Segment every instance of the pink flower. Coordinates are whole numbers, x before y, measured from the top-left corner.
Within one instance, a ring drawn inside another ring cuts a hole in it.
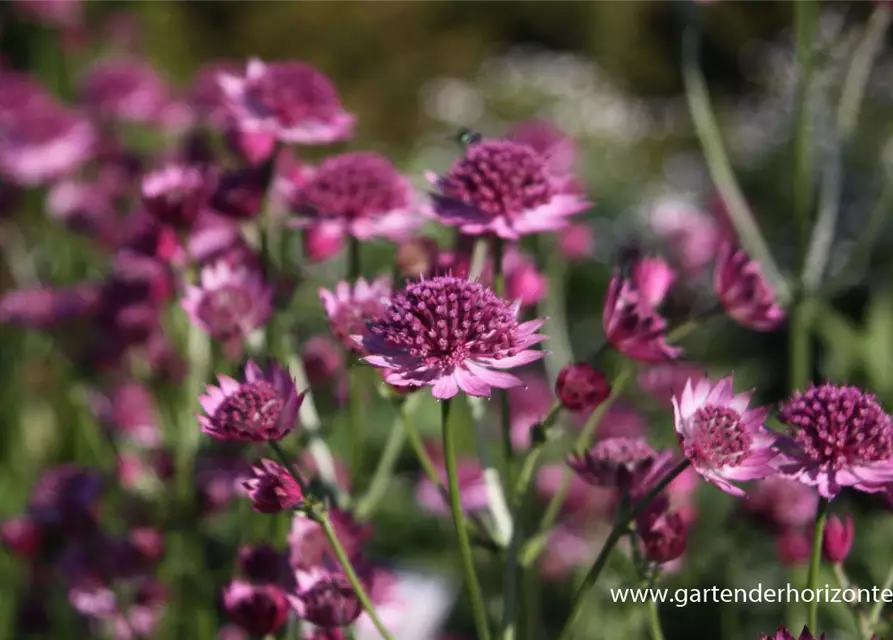
[[[337,284],[332,292],[320,287],[318,291],[332,333],[346,349],[357,354],[364,353],[359,344],[352,336],[363,335],[367,323],[379,321],[383,316],[391,294],[391,288],[387,277],[381,277],[371,282],[359,277],[354,286],[344,281]]]
[[[561,369],[556,380],[555,393],[565,409],[573,411],[593,410],[608,398],[611,392],[611,388],[603,374],[587,363],[580,362],[567,365]]]
[[[92,124],[76,112],[45,101],[17,113],[13,122],[0,122],[0,172],[12,182],[22,186],[38,186],[69,174],[92,156],[96,142],[96,133]]]
[[[509,388],[522,383],[516,376],[498,370],[518,367],[540,359],[544,352],[529,348],[546,338],[536,332],[544,321],[539,319],[521,323],[517,319],[519,307],[497,297],[491,290],[476,282],[452,277],[437,277],[411,284],[393,296],[383,318],[368,324],[366,333],[355,338],[369,354],[364,358],[374,366],[393,370],[386,377],[387,382],[396,386],[430,385],[435,398],[449,399],[461,391],[476,396],[489,396],[492,387]]]
[[[264,325],[272,314],[272,292],[259,271],[248,267],[232,267],[223,260],[202,268],[199,287],[187,285],[186,292],[181,304],[192,322],[215,339],[240,343],[253,332]]]
[[[196,462],[196,487],[199,504],[203,515],[212,514],[227,507],[234,499],[244,495],[243,483],[252,476],[249,465],[238,455],[232,451],[216,453],[203,453],[198,456]]]
[[[854,538],[854,522],[852,517],[847,515],[843,521],[835,515],[831,515],[827,522],[823,533],[822,548],[825,558],[833,564],[838,564],[843,562],[849,554]]]
[[[143,202],[148,212],[160,222],[181,229],[189,229],[197,219],[210,194],[207,176],[201,168],[181,165],[171,165],[146,175],[143,179],[141,188]]]
[[[343,355],[337,344],[328,337],[321,335],[317,335],[309,338],[301,349],[301,354],[311,386],[327,384],[342,373],[344,368]]]
[[[819,497],[814,488],[780,475],[773,475],[755,483],[742,505],[745,509],[770,525],[778,528],[801,527],[813,521],[818,505]]]
[[[762,273],[759,264],[753,260],[742,250],[734,250],[727,244],[720,249],[714,277],[714,288],[723,306],[729,315],[742,325],[760,331],[768,331],[776,328],[784,321],[785,315],[783,310],[776,302],[774,292]]]
[[[298,393],[295,384],[287,370],[275,362],[270,362],[265,372],[251,360],[245,366],[244,381],[240,382],[228,376],[218,375],[219,387],[209,385],[206,394],[199,397],[200,403],[207,415],[197,416],[202,432],[219,440],[261,442],[281,440],[293,430],[304,393]]]
[[[397,241],[404,240],[423,220],[417,213],[424,208],[408,180],[397,172],[391,162],[381,155],[370,152],[349,152],[328,158],[316,168],[305,167],[295,175],[291,200],[293,209],[297,215],[294,225],[300,227],[324,227],[326,236],[352,236],[360,240],[385,238]]]
[[[35,558],[40,552],[43,546],[44,535],[42,527],[31,517],[27,515],[9,517],[0,522],[0,545],[17,557],[25,559]]]
[[[579,511],[563,519],[549,534],[546,546],[537,567],[546,580],[553,581],[565,580],[575,568],[591,565],[596,557],[603,539],[600,527],[603,523],[599,519],[599,513],[594,517],[587,512]]]
[[[289,564],[297,571],[307,571],[323,565],[328,561],[334,559],[335,555],[321,526],[301,513],[296,513],[293,519],[290,533],[288,537],[289,549]],[[359,524],[349,512],[334,508],[329,511],[330,521],[347,555],[352,558],[359,554],[363,545],[372,535],[371,525]]]
[[[124,436],[131,442],[141,447],[155,447],[161,444],[161,433],[157,417],[157,410],[155,399],[149,390],[139,382],[123,380],[114,385],[106,395],[96,394],[90,399],[93,410],[103,427],[116,436]]]
[[[784,449],[777,466],[782,473],[808,485],[817,487],[819,494],[828,499],[835,497],[843,487],[848,486],[870,493],[883,491],[887,482],[893,481],[893,423],[873,395],[851,386],[840,386],[828,383],[818,386],[812,385],[806,392],[796,391],[790,399],[779,406],[779,420],[790,428],[790,441],[784,441]]]
[[[573,454],[568,460],[569,466],[584,480],[595,486],[617,489],[622,493],[629,491],[643,482],[654,473],[663,470],[666,466],[666,462],[673,456],[669,452],[658,454],[644,439],[619,437],[601,440],[585,454]]]
[[[687,540],[688,526],[680,514],[670,511],[659,511],[648,510],[636,521],[636,530],[645,555],[648,559],[657,564],[665,564],[678,559],[685,553]]]
[[[95,514],[103,488],[103,480],[97,471],[72,464],[62,464],[43,471],[31,491],[28,506],[28,510],[34,520],[41,525],[58,527],[70,534],[79,529],[86,528],[93,529]]]
[[[355,621],[363,611],[362,605],[349,581],[339,566],[316,566],[305,571],[298,570],[295,574],[295,592],[288,595],[289,602],[299,617],[316,626],[326,628],[347,626]],[[362,582],[368,582],[369,572],[362,566],[356,567]]]
[[[505,297],[512,300],[520,300],[523,306],[535,305],[542,300],[548,288],[548,282],[545,276],[538,270],[535,261],[513,246],[505,253],[502,266],[505,279]]]
[[[492,233],[509,240],[516,240],[523,235],[557,230],[566,226],[568,217],[589,207],[590,203],[576,193],[565,193],[555,188],[542,158],[528,146],[504,140],[489,140],[475,143],[469,146],[464,157],[455,162],[446,175],[429,177],[440,193],[432,194],[436,216],[442,223],[459,227],[462,233],[473,235]]]
[[[286,469],[274,461],[267,459],[263,459],[253,466],[254,477],[245,481],[243,485],[255,511],[268,514],[294,510],[303,503],[303,493],[299,484]]]
[[[461,497],[462,508],[467,513],[485,510],[488,506],[487,488],[484,479],[483,470],[477,459],[472,457],[462,457],[457,462],[457,471]],[[448,504],[448,495],[442,491],[425,475],[418,483],[415,493],[416,501],[425,511],[440,516],[448,516],[450,512]],[[439,448],[432,446],[431,455],[432,460],[437,467],[441,486],[447,487],[447,478],[445,464]]]
[[[681,349],[666,344],[666,320],[657,312],[657,308],[665,297],[676,276],[668,265],[660,258],[645,258],[636,261],[632,266],[631,275],[627,276],[616,270],[610,282],[603,309],[603,327],[607,338],[616,349],[630,358],[647,362],[657,362],[674,359],[681,353]]]
[[[511,436],[514,448],[518,451],[527,450],[531,445],[531,431],[532,427],[546,417],[551,408],[554,401],[551,387],[542,375],[527,372],[519,375],[522,381],[521,385],[508,390]]]
[[[443,577],[433,574],[394,572],[377,568],[374,573],[373,590],[370,595],[380,620],[395,638],[404,638],[416,640],[435,640],[454,599],[454,589]],[[357,640],[379,640],[381,636],[377,631],[368,613],[364,611],[353,625]]]
[[[227,97],[223,90],[219,79],[222,74],[238,77],[244,67],[242,63],[232,60],[214,60],[200,67],[193,76],[189,89],[189,103],[201,118],[209,120],[216,127],[225,128],[230,122]]]
[[[637,376],[637,380],[639,387],[660,402],[671,406],[673,396],[677,396],[681,394],[687,382],[691,380],[693,385],[707,379],[707,375],[701,366],[689,363],[679,362],[671,362],[667,363],[659,363],[640,370]]]
[[[242,574],[253,583],[267,583],[278,584],[287,582],[288,575],[290,571],[285,554],[271,545],[264,543],[249,545],[244,545],[239,548],[237,556],[237,565]]]
[[[270,168],[266,166],[249,166],[249,167],[223,173],[217,181],[215,189],[211,199],[211,206],[218,212],[223,215],[236,220],[251,220],[260,215],[268,181]]]
[[[558,178],[572,173],[578,154],[576,142],[550,122],[534,118],[517,123],[511,128],[506,137],[511,141],[528,146],[543,158],[546,167],[550,174]]]
[[[285,592],[278,586],[271,584],[254,585],[240,580],[232,580],[223,591],[223,607],[230,620],[252,636],[263,637],[269,634],[275,634],[284,624],[289,614],[289,605]]]
[[[230,127],[225,134],[225,139],[229,148],[250,165],[257,166],[271,158],[276,148],[277,141],[275,136],[272,132],[262,131],[245,131]]]
[[[335,89],[328,78],[306,63],[295,61],[264,63],[255,58],[248,62],[244,77],[223,72],[219,74],[218,81],[226,99],[229,112],[239,129],[249,132],[273,132],[281,142],[304,144],[331,143],[349,138],[353,133],[355,117],[343,110]]]
[[[732,495],[743,496],[745,492],[730,482],[752,480],[766,477],[775,472],[771,464],[776,457],[775,436],[763,426],[768,413],[768,408],[747,409],[752,393],[734,394],[731,374],[713,385],[708,381],[702,381],[693,386],[689,381],[680,398],[673,398],[676,433],[685,456],[690,460],[695,470],[706,480]]]
[[[590,259],[595,249],[595,241],[594,234],[589,224],[583,223],[576,223],[568,226],[559,231],[557,241],[558,247],[564,257],[573,261]]]
[[[812,545],[811,536],[801,528],[793,527],[783,529],[776,537],[775,542],[775,550],[779,560],[782,565],[789,567],[805,564],[810,558]]]
[[[719,246],[720,238],[718,226],[713,218],[701,212],[690,203],[669,199],[662,199],[655,203],[649,217],[649,222],[652,229],[664,242],[685,274],[691,276],[697,275],[715,256]]]
[[[35,21],[51,27],[72,27],[78,24],[82,18],[84,3],[80,0],[14,0],[13,4],[17,12],[22,16],[29,17]]]
[[[142,123],[157,122],[164,110],[170,103],[169,90],[157,73],[147,62],[136,60],[118,59],[97,61],[88,69],[82,81],[80,91],[84,104],[98,113],[101,117]]]
[[[825,634],[822,634],[819,638],[814,637],[807,627],[804,627],[798,639],[786,627],[782,625],[779,628],[776,633],[772,635],[762,634],[760,640],[825,640]],[[702,2],[711,2],[714,0],[699,0]]]
[[[83,283],[59,288],[40,287],[35,289],[7,291],[0,295],[0,325],[15,325],[38,329],[51,328],[70,320],[89,317],[98,311],[101,301],[101,287],[94,283]]]

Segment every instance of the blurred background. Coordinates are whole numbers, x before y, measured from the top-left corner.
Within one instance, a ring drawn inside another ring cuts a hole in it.
[[[170,116],[162,133],[132,129],[121,135],[146,158],[157,157],[179,140],[178,122],[186,122],[195,73],[210,62],[293,59],[309,62],[332,79],[347,110],[358,115],[357,136],[347,143],[305,152],[310,161],[350,148],[382,151],[421,187],[425,170],[443,171],[460,152],[453,138],[462,127],[497,137],[518,121],[534,117],[552,122],[578,143],[578,172],[597,206],[583,216],[593,241],[579,262],[556,261],[544,245],[527,247],[551,283],[564,282],[560,300],[569,338],[562,355],[582,359],[594,354],[603,341],[600,318],[604,289],[619,248],[633,243],[672,256],[672,228],[688,215],[715,217],[721,209],[692,127],[679,69],[683,26],[697,19],[703,27],[702,64],[733,165],[783,269],[794,268],[791,202],[794,96],[798,75],[793,49],[792,2],[401,2],[84,2],[81,14],[52,25],[30,1],[0,3],[0,64],[32,73],[64,101],[79,102],[79,77],[91,60],[105,57],[148,60],[169,86]],[[94,460],[96,415],[78,405],[70,390],[90,385],[58,341],[78,342],[77,332],[62,337],[4,323],[0,332],[0,518],[21,512],[41,468],[53,463]],[[814,379],[845,380],[868,387],[890,406],[893,401],[893,233],[886,224],[864,265],[816,313]],[[680,568],[665,578],[669,587],[782,585],[803,580],[803,555],[740,515],[741,506],[711,487],[701,487],[698,523]],[[893,162],[893,56],[886,48],[875,61],[856,131],[841,153],[841,205],[827,272],[834,275],[856,246],[857,237],[884,196]],[[18,189],[0,223],[7,265],[0,267],[0,290],[8,292],[23,285],[16,264],[29,264],[30,284],[66,285],[102,274],[103,254],[48,215],[45,189]],[[843,82],[875,2],[820,2],[814,41],[816,63],[809,99],[811,146],[817,172],[835,143],[835,119]],[[777,401],[787,392],[786,330],[763,334],[748,331],[726,320],[709,321],[684,342],[688,359],[716,374],[734,370],[741,387],[756,386],[761,402]],[[388,502],[376,516],[372,554],[379,558],[448,572],[453,542],[448,521],[419,513],[412,494],[416,468],[410,452],[403,453]],[[201,563],[209,584],[196,588],[196,611],[178,611],[188,621],[150,637],[212,638],[223,623],[213,591],[232,574],[233,550],[240,540],[269,537],[267,524],[245,526],[248,511],[234,507],[206,527]],[[802,610],[769,604],[738,607],[706,604],[661,610],[667,638],[755,638],[786,620],[802,623]],[[864,497],[835,505],[858,512],[856,550],[846,568],[861,585],[880,584],[893,556],[889,543],[893,525],[882,500]],[[71,637],[57,614],[41,631],[27,636],[28,573],[21,561],[0,554],[0,638]],[[639,606],[607,604],[604,592],[587,617],[590,638],[647,637]],[[316,285],[331,285],[343,271],[342,262],[308,268],[295,308],[299,335],[314,336],[328,331],[316,297]],[[364,462],[354,481],[363,487],[374,469],[394,416],[388,401],[372,397]],[[541,592],[542,640],[550,640],[566,614],[577,572]],[[673,294],[669,314],[681,318],[710,304],[710,273],[697,273]],[[672,443],[667,408],[632,391],[625,404],[636,407],[656,442]],[[336,452],[343,453],[337,392],[318,400]],[[842,605],[822,611],[831,639],[857,637]],[[390,268],[393,249],[379,245],[368,250],[367,276]],[[460,596],[447,626],[472,638],[468,606]],[[428,435],[437,435],[436,408],[426,397],[414,412]],[[499,571],[485,575],[485,590],[499,591]],[[605,589],[625,580],[622,565],[605,582]],[[41,604],[58,613],[61,605],[47,600]]]

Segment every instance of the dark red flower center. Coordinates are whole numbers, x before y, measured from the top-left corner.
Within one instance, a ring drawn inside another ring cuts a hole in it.
[[[253,434],[275,430],[278,421],[283,408],[283,401],[272,385],[265,381],[261,380],[244,384],[234,393],[228,396],[217,409],[212,419],[221,429]]]
[[[276,119],[284,126],[296,126],[307,120],[330,121],[340,110],[340,103],[334,88],[328,79],[311,66],[298,62],[282,62],[268,65],[265,74],[257,81],[247,87],[247,97],[258,108],[263,110]]]
[[[244,288],[235,286],[226,286],[206,292],[198,305],[197,314],[202,321],[209,327],[211,335],[216,338],[222,339],[241,335],[244,319],[249,316],[253,308],[254,301],[250,292]]]
[[[751,433],[740,428],[741,415],[731,408],[709,405],[698,409],[692,417],[692,437],[683,442],[685,453],[694,463],[714,469],[741,464],[749,455],[753,438]]]
[[[554,194],[541,158],[528,146],[507,141],[496,140],[476,143],[469,147],[466,156],[457,161],[441,182],[441,190],[445,195],[470,205],[490,217],[506,216],[511,217],[523,211],[536,208],[549,202]]]

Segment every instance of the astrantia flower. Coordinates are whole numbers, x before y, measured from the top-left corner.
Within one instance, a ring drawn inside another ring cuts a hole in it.
[[[670,452],[659,454],[643,439],[618,437],[601,440],[586,453],[571,456],[568,460],[569,466],[583,479],[595,486],[615,488],[622,492],[627,491],[647,477],[651,471],[663,466],[671,456]]]
[[[321,525],[300,512],[295,514],[288,539],[289,549],[289,563],[297,571],[308,571],[314,567],[319,567],[336,557]],[[371,525],[359,524],[349,512],[334,508],[329,511],[329,520],[348,556],[352,558],[359,554],[363,544],[368,540],[372,533]]]
[[[528,146],[543,158],[550,173],[556,176],[560,176],[568,174],[572,171],[578,151],[575,143],[572,139],[550,122],[539,119],[529,119],[514,125],[507,134],[507,138],[514,142]]]
[[[146,175],[142,182],[142,200],[149,213],[162,223],[170,225],[176,228],[187,229],[193,225],[210,194],[208,181],[204,171],[200,168],[180,165],[172,165]]]
[[[522,383],[516,376],[498,370],[518,367],[540,359],[545,353],[530,348],[547,337],[536,332],[544,321],[539,319],[521,323],[517,320],[518,306],[501,299],[491,290],[477,282],[447,276],[412,283],[391,298],[391,303],[380,320],[369,323],[365,334],[356,338],[368,354],[365,358],[371,365],[392,370],[386,377],[387,382],[396,386],[430,385],[434,396],[441,399],[451,398],[461,390],[473,396],[489,396],[492,387],[509,388]]]
[[[207,415],[198,416],[201,431],[219,440],[264,442],[280,440],[293,430],[300,406],[303,400],[303,393],[298,393],[294,383],[287,370],[272,361],[264,372],[254,361],[249,361],[245,368],[244,381],[240,382],[228,376],[218,375],[219,387],[208,385],[207,393],[199,398],[202,407]]]
[[[294,593],[288,596],[289,602],[299,617],[317,626],[325,628],[341,627],[352,624],[364,610],[352,586],[340,566],[314,566],[307,571],[296,571],[295,576],[296,587]],[[362,582],[367,583],[371,573],[361,565],[355,567]]]
[[[254,585],[240,580],[232,580],[223,591],[223,607],[230,620],[252,636],[263,637],[277,632],[283,625],[287,619],[289,611],[289,604],[284,591],[278,586],[271,584]]]
[[[264,459],[253,466],[254,477],[244,482],[243,486],[247,492],[252,504],[253,509],[261,513],[275,513],[296,509],[303,501],[303,494],[300,486],[287,469],[270,459]]]
[[[636,520],[636,530],[646,557],[657,564],[665,564],[677,559],[685,553],[688,527],[683,518],[677,513],[670,511],[661,512],[648,510]]]
[[[778,465],[781,472],[811,486],[816,486],[820,495],[829,499],[835,497],[842,487],[851,486],[865,492],[879,492],[884,490],[884,484],[893,480],[893,422],[873,395],[851,386],[840,386],[827,383],[819,386],[811,386],[806,392],[796,391],[791,398],[780,405],[779,420],[789,426],[792,446],[786,447]]]
[[[746,498],[741,505],[750,513],[771,526],[781,529],[789,527],[801,527],[813,521],[818,505],[819,497],[814,488],[781,475],[773,475],[755,483],[752,489],[748,491]]]
[[[201,269],[200,287],[189,285],[181,303],[193,323],[215,339],[240,342],[254,331],[264,325],[272,312],[272,290],[268,287],[259,271],[248,267],[232,267],[223,260]]]
[[[551,180],[542,157],[526,145],[504,140],[486,140],[469,145],[465,156],[456,161],[445,176],[429,177],[440,192],[432,195],[436,215],[442,223],[459,227],[464,234],[474,235],[493,233],[503,238],[513,240],[524,235],[560,229],[567,224],[567,218],[589,207],[590,203],[575,193],[566,193],[556,189]]]
[[[352,336],[361,335],[365,332],[366,323],[381,320],[391,295],[391,288],[387,277],[382,277],[370,282],[360,277],[354,285],[343,281],[337,284],[333,291],[320,288],[318,292],[332,332],[345,348],[355,353],[362,353],[360,345]]]
[[[370,595],[378,617],[395,638],[403,638],[417,640],[433,640],[443,638],[438,633],[455,599],[455,589],[443,576],[422,573],[392,572],[377,568],[374,573],[374,587]],[[364,611],[353,626],[357,640],[377,640],[381,637],[374,625],[368,613]]]
[[[273,132],[280,141],[288,143],[310,144],[328,143],[343,140],[351,136],[353,132],[355,117],[343,110],[336,91],[329,79],[308,64],[296,61],[275,62],[267,64],[253,58],[248,64],[244,77],[222,72],[217,79],[226,98],[230,116],[241,130]]]
[[[654,203],[648,217],[649,226],[664,242],[683,272],[690,276],[696,276],[715,256],[720,240],[719,228],[714,218],[702,212],[691,203],[673,198],[663,198]]]
[[[630,358],[647,362],[657,362],[677,358],[682,349],[669,346],[666,342],[667,321],[658,313],[657,308],[663,300],[676,276],[665,262],[658,258],[643,258],[633,265],[629,276],[623,275],[619,269],[615,271],[606,294],[603,311],[603,327],[607,338],[616,349]]]
[[[833,564],[838,564],[844,561],[848,555],[854,539],[854,520],[849,514],[842,521],[837,515],[832,515],[828,520],[823,533],[822,546],[824,557]]]
[[[705,479],[732,495],[743,496],[745,492],[731,482],[752,480],[766,477],[775,471],[771,464],[777,453],[774,447],[777,438],[763,426],[768,413],[768,408],[747,409],[752,393],[734,394],[732,376],[726,376],[714,385],[705,380],[693,385],[688,382],[680,398],[673,397],[676,433],[685,456],[690,460],[694,469]]]
[[[103,117],[143,123],[156,121],[170,101],[168,88],[154,69],[148,63],[136,60],[101,60],[90,67],[82,81],[81,92],[84,104],[97,112]]]
[[[823,634],[817,638],[809,631],[808,627],[804,627],[798,639],[794,634],[793,634],[784,626],[780,626],[774,635],[761,634],[761,640],[824,640],[826,634]]]
[[[729,315],[742,325],[760,331],[768,331],[774,329],[783,322],[785,315],[783,310],[776,302],[775,293],[762,273],[758,262],[751,260],[744,250],[734,250],[727,244],[720,249],[714,277],[714,288],[723,306]]]
[[[611,392],[611,388],[604,375],[586,362],[568,364],[562,368],[556,380],[555,389],[556,395],[564,408],[573,411],[592,410],[608,398]]]
[[[383,238],[399,241],[406,238],[422,221],[418,214],[422,206],[408,180],[383,156],[370,152],[350,152],[328,158],[317,167],[301,169],[293,179],[292,206],[297,215],[296,225],[302,227],[325,227],[327,235],[352,236],[360,240]]]
[[[483,469],[479,461],[473,457],[460,457],[457,461],[457,474],[461,497],[461,506],[466,513],[470,513],[483,510],[488,507],[488,492]],[[447,487],[447,476],[442,451],[435,445],[430,451],[431,459],[438,471],[440,485],[435,484],[426,476],[422,477],[416,488],[415,494],[416,500],[425,511],[440,516],[449,516],[448,495],[441,491],[440,487]]]

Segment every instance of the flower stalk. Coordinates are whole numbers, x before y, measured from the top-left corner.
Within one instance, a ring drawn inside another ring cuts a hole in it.
[[[811,590],[815,589],[818,579],[822,555],[822,543],[825,526],[828,514],[829,500],[825,498],[821,498],[817,509],[813,534],[811,554],[807,580],[807,588]],[[808,605],[807,614],[807,624],[810,629],[817,629],[818,598],[814,598]]]

